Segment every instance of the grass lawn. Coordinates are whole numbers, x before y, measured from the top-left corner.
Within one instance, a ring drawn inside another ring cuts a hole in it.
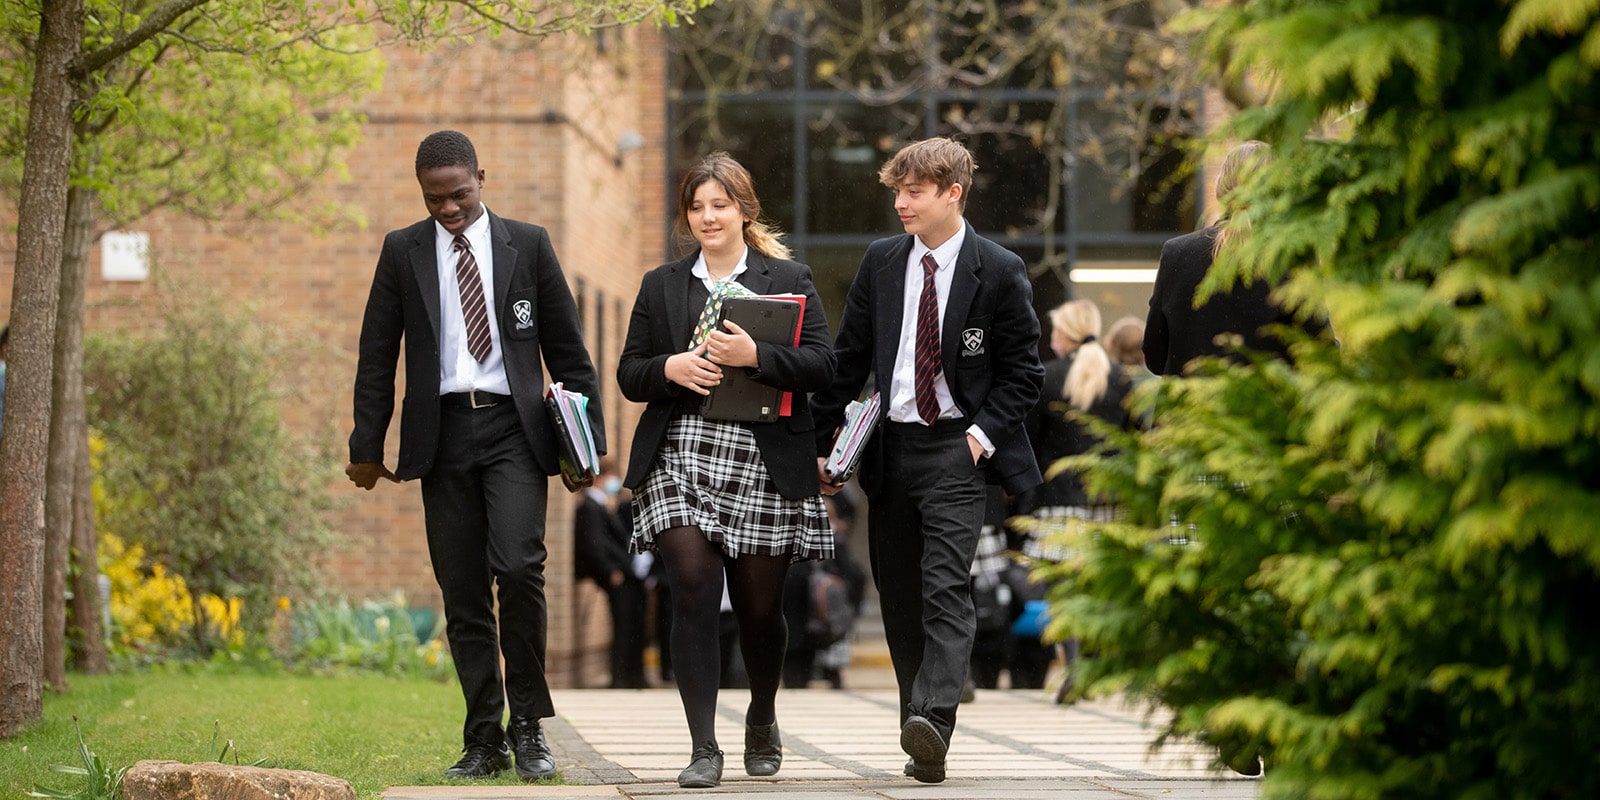
[[[0,742],[0,800],[15,800],[38,785],[77,790],[84,779],[51,771],[51,765],[82,766],[72,717],[79,719],[86,745],[110,768],[125,767],[145,758],[190,762],[214,761],[231,740],[239,763],[315,771],[349,780],[360,798],[372,798],[390,786],[450,784],[440,773],[459,757],[463,702],[457,684],[363,674],[316,676],[231,671],[201,668],[108,676],[72,675],[67,694],[45,694],[43,720],[13,739]],[[491,782],[474,781],[472,785],[519,783],[512,771]],[[231,750],[225,760],[234,764],[236,756]]]

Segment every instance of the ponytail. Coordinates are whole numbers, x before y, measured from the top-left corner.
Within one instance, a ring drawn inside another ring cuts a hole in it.
[[[1104,396],[1109,380],[1111,361],[1107,352],[1093,336],[1077,349],[1063,385],[1063,394],[1072,406],[1082,411],[1088,411],[1092,404]]]
[[[1091,300],[1081,299],[1062,304],[1050,313],[1051,322],[1057,333],[1078,344],[1061,390],[1063,395],[1074,408],[1085,411],[1104,395],[1108,386],[1112,363],[1108,353],[1098,340],[1101,326],[1101,316],[1098,308]]]
[[[780,239],[780,233],[774,228],[768,224],[759,220],[753,220],[744,226],[744,240],[749,247],[769,258],[787,259],[791,258],[791,251]]]
[[[1213,258],[1248,235],[1251,227],[1248,218],[1237,217],[1232,213],[1237,200],[1230,197],[1250,171],[1258,168],[1271,158],[1268,144],[1256,140],[1249,140],[1234,147],[1224,158],[1215,186],[1215,196],[1223,208],[1222,215],[1217,222],[1218,229],[1212,247]]]
[[[743,230],[743,239],[747,246],[767,257],[785,259],[791,258],[791,250],[779,240],[780,232],[761,220],[762,215],[760,202],[755,192],[752,179],[748,170],[725,151],[719,151],[706,156],[686,173],[679,187],[678,212],[675,227],[678,242],[686,253],[697,243],[687,223],[686,214],[693,204],[694,195],[700,185],[713,180],[719,183],[738,207],[746,220]]]

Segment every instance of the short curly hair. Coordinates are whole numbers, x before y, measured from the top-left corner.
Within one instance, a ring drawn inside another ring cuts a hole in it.
[[[474,146],[467,136],[459,132],[451,130],[442,130],[429,135],[419,145],[416,156],[415,167],[418,176],[423,171],[442,167],[465,166],[474,172],[479,168]]]

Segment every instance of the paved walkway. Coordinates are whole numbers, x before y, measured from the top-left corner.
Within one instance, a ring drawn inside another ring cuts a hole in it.
[[[1259,794],[1257,781],[1211,768],[1209,750],[1191,743],[1174,743],[1153,754],[1149,749],[1157,728],[1138,711],[1108,700],[1057,707],[1039,692],[979,691],[977,701],[962,706],[944,784],[920,784],[900,773],[907,756],[899,749],[895,691],[885,688],[837,691],[822,688],[779,691],[777,709],[786,753],[781,773],[774,778],[749,778],[741,768],[744,690],[723,691],[717,735],[728,755],[723,785],[717,789],[681,790],[674,780],[688,758],[687,728],[675,689],[556,691],[557,718],[546,721],[564,781],[573,785],[397,787],[385,793],[386,800],[468,800],[600,798],[652,798],[712,794],[722,798],[738,798],[798,800],[995,798],[1092,800],[1138,798],[1251,800]]]

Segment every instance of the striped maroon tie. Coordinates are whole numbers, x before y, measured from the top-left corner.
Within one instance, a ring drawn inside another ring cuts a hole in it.
[[[930,424],[938,417],[940,409],[935,388],[935,379],[942,369],[942,361],[940,352],[937,290],[934,276],[938,266],[930,252],[922,258],[924,278],[918,310],[916,329],[914,382],[916,406],[919,415],[924,422]]]
[[[492,344],[482,284],[476,262],[467,239],[459,234],[454,236],[453,247],[459,254],[456,270],[456,276],[467,336],[467,346],[470,354],[481,364],[491,352]]]

